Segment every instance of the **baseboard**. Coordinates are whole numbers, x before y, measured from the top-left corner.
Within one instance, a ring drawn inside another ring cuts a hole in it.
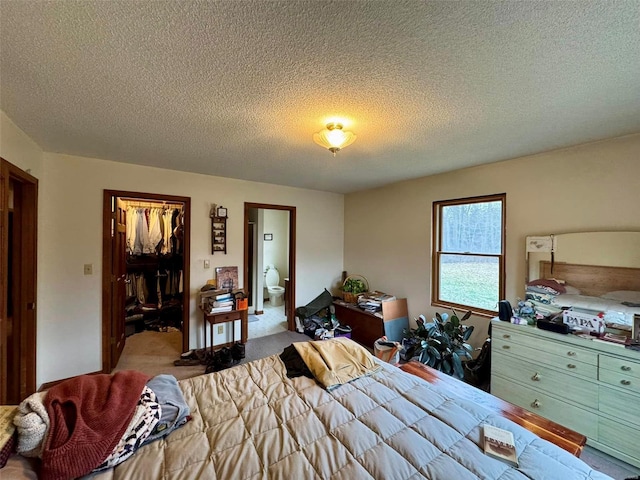
[[[56,385],[72,378],[75,378],[79,376],[86,375],[92,375],[101,374],[105,372],[99,371],[95,371],[97,372],[92,372],[85,374],[75,376],[49,382],[45,383],[42,384],[38,390],[38,393],[42,391],[47,390]]]

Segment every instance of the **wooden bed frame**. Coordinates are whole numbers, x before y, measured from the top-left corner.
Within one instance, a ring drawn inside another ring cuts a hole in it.
[[[412,361],[398,366],[401,370],[419,377],[430,383],[437,384],[458,396],[475,402],[514,422],[544,439],[579,457],[587,440],[585,436],[517,406],[509,403],[479,389],[416,361]]]
[[[594,296],[600,296],[608,292],[620,290],[627,290],[640,291],[640,268],[618,267],[591,265],[584,265],[556,262],[553,265],[553,272],[551,268],[551,262],[547,261],[540,261],[540,278],[554,278],[563,280],[569,285],[580,289],[583,295]]]

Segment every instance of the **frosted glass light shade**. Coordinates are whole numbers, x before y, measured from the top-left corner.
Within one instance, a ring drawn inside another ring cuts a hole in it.
[[[313,136],[315,142],[322,147],[326,148],[334,154],[338,151],[353,143],[357,137],[351,132],[342,130],[342,125],[338,123],[329,123],[327,127]]]

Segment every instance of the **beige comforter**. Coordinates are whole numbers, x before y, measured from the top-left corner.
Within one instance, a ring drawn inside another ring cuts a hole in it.
[[[606,478],[569,453],[481,407],[453,396],[437,387],[385,363],[377,373],[360,378],[329,392],[307,377],[288,379],[283,363],[276,355],[213,374],[205,375],[179,382],[194,419],[164,439],[143,447],[133,457],[114,469],[96,476],[101,479],[282,479],[291,480],[314,479],[455,479],[596,478]],[[514,431],[520,465],[519,470],[485,455],[480,446],[481,426],[484,422]]]

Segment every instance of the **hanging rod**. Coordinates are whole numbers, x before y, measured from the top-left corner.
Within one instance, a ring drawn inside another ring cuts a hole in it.
[[[183,209],[185,205],[181,204],[159,201],[156,202],[152,201],[146,201],[130,200],[122,198],[126,205],[131,207],[138,208],[170,208]]]

